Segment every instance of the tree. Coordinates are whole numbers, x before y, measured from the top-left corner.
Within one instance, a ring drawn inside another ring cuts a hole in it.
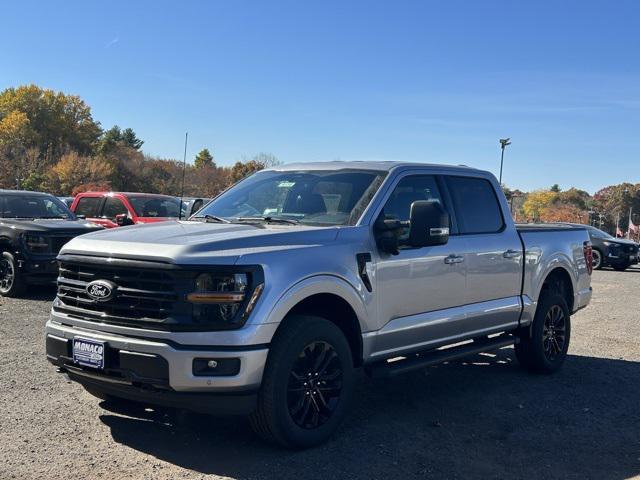
[[[113,127],[103,133],[97,148],[97,153],[104,155],[110,153],[119,146],[122,146],[130,148],[134,150],[139,150],[144,143],[142,140],[140,140],[132,129],[128,128],[121,130],[118,125],[114,125]]]
[[[64,155],[52,169],[49,175],[49,189],[58,194],[68,195],[73,191],[86,184],[93,184],[110,185],[114,172],[114,167],[104,159],[96,157],[84,157],[74,152]]]
[[[92,152],[101,133],[101,129],[99,123],[93,120],[90,107],[79,97],[74,95],[68,95],[48,89],[43,89],[35,85],[28,85],[15,88],[8,88],[0,93],[0,121],[4,122],[8,118],[22,114],[28,120],[28,124],[20,130],[23,144],[23,148],[39,148],[40,158],[47,164],[53,164],[66,152],[72,150],[84,155]],[[3,134],[3,142],[15,140],[5,130]]]
[[[126,129],[122,131],[121,140],[125,145],[136,150],[140,150],[145,141],[140,140],[137,136],[135,132],[130,128],[126,128]]]
[[[559,184],[555,183],[557,184],[553,184],[550,189],[551,192],[558,193],[561,191]]]
[[[546,190],[540,190],[529,193],[523,205],[522,209],[525,216],[528,219],[536,221],[540,220],[543,210],[551,206],[556,198],[557,193]]]
[[[208,149],[204,148],[196,156],[194,162],[194,166],[199,169],[206,167],[215,167],[214,158],[211,154]]]
[[[235,183],[241,180],[247,176],[260,170],[277,165],[280,163],[274,155],[262,152],[249,159],[243,158],[243,161],[239,161],[235,163],[231,170],[231,182]]]

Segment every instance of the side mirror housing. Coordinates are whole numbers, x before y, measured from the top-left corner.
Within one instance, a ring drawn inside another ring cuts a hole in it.
[[[449,215],[440,203],[434,200],[420,200],[412,203],[410,211],[410,226],[408,243],[412,247],[417,247],[442,245],[447,243],[449,237],[450,219]]]
[[[132,225],[133,221],[125,214],[117,214],[115,218],[116,222],[118,226],[125,226]]]
[[[76,218],[80,220],[84,220],[86,219],[86,215],[76,215]]]

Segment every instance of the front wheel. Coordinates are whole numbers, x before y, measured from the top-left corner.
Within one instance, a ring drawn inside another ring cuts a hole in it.
[[[16,297],[23,293],[25,288],[23,280],[17,267],[17,263],[14,256],[8,252],[2,252],[0,256],[0,295],[7,297]]]
[[[342,331],[329,320],[311,316],[297,316],[288,319],[282,330],[273,342],[265,370],[256,410],[250,417],[251,424],[255,432],[268,441],[278,443],[289,448],[307,448],[325,442],[338,427],[344,417],[353,389],[353,360],[349,345]]]
[[[570,318],[570,313],[565,300],[562,296],[556,293],[547,293],[542,295],[537,308],[531,330],[520,335],[519,341],[515,346],[516,357],[521,365],[530,370],[541,373],[552,373],[560,369],[566,358],[569,345],[571,329]]]
[[[598,250],[594,248],[592,251],[592,264],[593,270],[597,270],[601,269],[603,265],[602,258],[602,253]]]

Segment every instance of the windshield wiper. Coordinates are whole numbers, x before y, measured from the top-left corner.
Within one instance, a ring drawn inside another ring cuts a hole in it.
[[[296,225],[301,224],[298,220],[280,217],[266,216],[257,216],[253,217],[238,217],[234,219],[234,221],[243,222],[254,222],[258,221],[266,223],[276,223]]]
[[[207,223],[211,222],[220,223],[232,223],[228,219],[221,217],[207,214],[205,215],[192,217],[195,219],[204,219]]]

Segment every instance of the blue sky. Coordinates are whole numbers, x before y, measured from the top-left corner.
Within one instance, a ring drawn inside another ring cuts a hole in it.
[[[574,185],[592,192],[605,185],[625,181],[640,182],[640,2],[540,1],[412,1],[358,2],[325,0],[321,2],[286,1],[136,2],[4,2],[0,35],[0,88],[30,83],[80,95],[92,106],[94,116],[106,129],[114,124],[133,128],[145,142],[144,151],[162,157],[182,158],[184,131],[190,131],[189,159],[203,147],[209,148],[221,165],[264,151],[275,154],[282,162],[379,159],[465,164],[496,172],[499,167],[499,138],[509,136],[513,142],[505,156],[504,183],[526,190],[558,184],[565,188]]]

